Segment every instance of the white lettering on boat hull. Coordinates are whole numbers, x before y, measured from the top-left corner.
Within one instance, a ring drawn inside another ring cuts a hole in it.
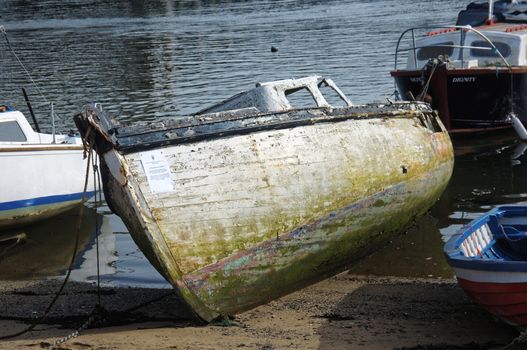
[[[452,83],[473,83],[476,81],[476,77],[453,77],[452,79]]]

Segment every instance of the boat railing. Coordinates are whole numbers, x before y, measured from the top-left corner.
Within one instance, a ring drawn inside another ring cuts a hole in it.
[[[440,47],[457,48],[462,50],[460,54],[461,60],[461,65],[463,68],[465,59],[464,60],[463,50],[467,49],[474,50],[492,50],[507,68],[511,69],[511,65],[509,63],[490,39],[480,31],[469,26],[458,26],[454,25],[452,26],[425,26],[409,28],[402,33],[399,38],[396,46],[394,70],[397,71],[399,58],[399,53],[404,52],[412,52],[415,69],[418,69],[417,62],[418,62],[417,55],[417,50],[418,50],[424,47]],[[459,45],[454,45],[438,44],[422,46],[416,46],[416,31],[427,31],[438,30],[440,29],[450,30],[454,32],[459,30],[460,34],[460,38]],[[472,32],[478,36],[490,45],[490,47],[480,46],[464,45],[464,43],[466,32]],[[401,43],[407,35],[411,35],[411,46],[406,48],[401,48]]]

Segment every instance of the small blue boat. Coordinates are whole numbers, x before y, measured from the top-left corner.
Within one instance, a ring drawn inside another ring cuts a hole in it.
[[[448,263],[454,270],[459,284],[468,296],[491,313],[512,325],[523,328],[527,328],[527,206],[501,206],[495,208],[469,223],[452,236],[445,245],[444,250]]]

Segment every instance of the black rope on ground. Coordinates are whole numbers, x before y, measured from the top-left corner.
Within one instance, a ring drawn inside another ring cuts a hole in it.
[[[98,319],[103,319],[107,312],[103,307],[101,301],[100,274],[99,242],[99,223],[97,210],[102,199],[101,196],[102,191],[98,168],[98,158],[97,154],[93,155],[93,150],[91,144],[83,139],[84,153],[89,152],[89,156],[93,157],[92,163],[93,165],[93,178],[95,195],[94,196],[96,216],[95,214],[95,231],[97,275],[97,299],[98,301],[87,320],[78,328],[71,333],[57,340],[52,344],[48,344],[48,348],[53,348],[60,345],[73,338],[79,336],[82,331],[86,329]],[[88,131],[87,135],[89,135]]]
[[[68,281],[75,262],[76,257],[78,250],[78,246],[81,226],[84,209],[84,202],[87,200],[86,195],[88,183],[90,162],[91,163],[92,152],[88,152],[88,156],[86,172],[84,185],[83,194],[80,206],[79,217],[77,224],[77,230],[76,234],[74,247],[72,255],[68,269],[65,277],[61,286],[52,300],[44,312],[42,316],[33,321],[33,323],[25,329],[16,333],[0,336],[0,340],[10,339],[24,334],[32,330],[45,319],[58,299],[61,295]]]
[[[95,222],[96,234],[95,232],[96,248],[97,274],[97,295],[98,301],[87,320],[77,329],[71,333],[59,339],[52,344],[48,344],[48,348],[53,348],[60,345],[73,338],[79,336],[82,331],[86,329],[91,325],[96,324],[100,327],[104,326],[107,321],[111,322],[112,314],[103,307],[101,301],[100,265],[99,242],[99,227],[98,214],[95,217]],[[102,186],[99,168],[98,154],[94,154],[92,163],[93,165],[94,185],[95,195],[94,199],[96,203],[96,211],[99,203],[102,202]],[[168,293],[119,312],[119,314],[127,314],[151,303],[159,301],[177,293],[173,290]],[[83,141],[85,149],[85,151],[92,153],[92,143]],[[92,129],[88,129],[87,136],[89,135]]]
[[[151,303],[153,303],[161,300],[168,297],[176,294],[174,290],[173,290],[168,293],[164,295],[154,298],[150,300],[137,305],[127,309],[122,312],[123,313],[128,313],[134,311]]]

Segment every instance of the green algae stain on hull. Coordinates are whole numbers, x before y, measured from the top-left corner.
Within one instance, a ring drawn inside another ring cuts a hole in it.
[[[453,151],[448,135],[441,126],[431,129],[429,125],[438,125],[437,115],[410,106],[380,117],[373,114],[341,117],[338,121],[307,124],[285,129],[270,130],[166,146],[161,149],[168,162],[175,190],[167,193],[152,193],[141,162],[141,151],[103,158],[103,163],[115,158],[117,164],[106,164],[107,199],[123,219],[137,244],[156,268],[170,281],[201,319],[209,321],[218,314],[234,314],[254,307],[341,271],[350,263],[368,254],[392,234],[400,230],[431,207],[447,185],[453,166]],[[126,181],[108,180],[123,174]]]
[[[424,176],[415,181],[399,184],[388,190],[354,204],[317,222],[281,236],[279,240],[270,240],[218,263],[185,276],[186,284],[203,300],[207,300],[208,306],[229,313],[235,313],[243,311],[317,281],[343,270],[350,263],[370,253],[392,235],[405,227],[416,217],[424,213],[436,200],[445,187],[440,187],[433,193],[426,192],[432,178],[436,176],[448,178],[452,167],[447,163],[431,176]],[[410,191],[424,194],[419,201],[411,200]],[[383,197],[386,205],[374,207],[370,204],[381,202]],[[267,295],[267,299],[262,299],[261,295]]]
[[[233,314],[261,304],[343,270],[350,263],[369,253],[394,233],[399,231],[432,206],[447,185],[453,166],[453,154],[447,133],[433,133],[407,118],[380,121],[382,128],[374,121],[341,123],[332,130],[334,139],[321,146],[319,139],[328,140],[327,134],[315,135],[319,129],[327,133],[328,126],[311,126],[299,131],[300,138],[290,133],[272,136],[272,146],[263,144],[271,137],[265,133],[247,137],[248,153],[257,154],[257,161],[244,153],[245,141],[234,138],[199,145],[203,161],[193,159],[200,178],[194,186],[181,187],[178,200],[160,198],[161,206],[149,197],[145,179],[137,178],[148,203],[156,210],[156,223],[169,249],[177,254],[177,265],[181,269],[183,284],[209,308],[221,314]],[[220,143],[223,150],[240,149],[242,165],[231,159],[207,157]],[[333,144],[348,141],[348,151],[338,155],[310,158],[316,151],[323,155],[338,152]],[[181,147],[165,152],[180,160],[190,151]],[[286,146],[302,138],[302,144],[288,151]],[[188,184],[193,170],[188,168],[182,173]],[[140,168],[132,154],[128,160],[135,170]],[[260,180],[251,182],[251,175],[265,179],[265,186],[260,186]],[[299,190],[295,182],[310,182]],[[286,164],[268,157],[274,154]],[[293,165],[287,162],[293,158],[293,153],[297,158]],[[177,182],[179,169],[173,168]],[[364,130],[374,130],[369,135]],[[282,147],[281,152],[272,149]],[[241,180],[229,173],[237,174]]]

